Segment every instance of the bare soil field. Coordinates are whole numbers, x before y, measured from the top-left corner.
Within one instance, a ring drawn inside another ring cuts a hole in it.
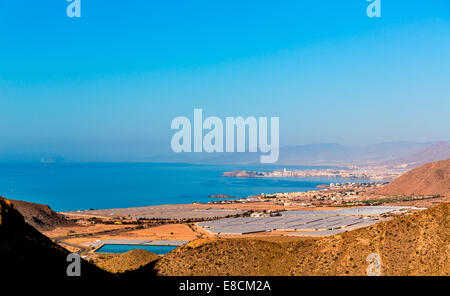
[[[69,236],[81,235],[85,234],[86,235],[91,235],[97,233],[101,233],[111,231],[130,229],[134,228],[133,226],[127,225],[92,224],[93,225],[78,225],[62,227],[58,227],[52,230],[48,231],[42,231],[43,234],[50,238],[57,238]]]
[[[250,211],[259,211],[270,210],[274,211],[289,210],[334,210],[338,208],[334,207],[322,207],[318,208],[297,206],[293,205],[285,206],[275,202],[269,201],[251,201],[253,202],[221,204],[194,204],[153,206],[115,209],[93,210],[77,212],[66,212],[60,213],[72,219],[81,218],[93,218],[110,219],[119,217],[131,219],[147,218],[148,219],[174,219],[172,220],[194,218],[198,219],[205,218],[218,218],[227,216],[241,214]]]
[[[102,234],[94,234],[90,236],[69,238],[63,240],[64,242],[76,245],[86,246],[90,243],[99,240],[117,239],[124,240],[138,239],[153,240],[183,240],[190,241],[198,238],[198,234],[185,224],[168,224],[166,225],[157,226],[141,229],[134,229]]]

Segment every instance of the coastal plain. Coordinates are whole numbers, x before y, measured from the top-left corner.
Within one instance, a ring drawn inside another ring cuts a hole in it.
[[[203,238],[224,237],[272,237],[279,241],[284,237],[291,237],[296,240],[305,237],[323,237],[367,226],[381,221],[388,220],[390,215],[389,211],[380,213],[373,217],[373,215],[347,216],[338,215],[344,210],[339,207],[324,206],[320,207],[308,207],[289,204],[285,205],[275,201],[258,201],[203,204],[173,205],[138,208],[118,209],[63,213],[66,217],[81,223],[74,226],[58,227],[54,230],[42,232],[47,236],[58,241],[62,245],[84,254],[91,254],[97,249],[90,246],[97,241],[115,240],[190,241]],[[271,221],[280,220],[280,217],[270,215],[281,215],[285,215],[295,222],[283,221],[275,224]],[[222,228],[211,228],[212,225],[222,225]],[[312,223],[306,224],[305,215]],[[201,213],[209,213],[202,217]],[[243,224],[238,224],[241,219]]]
[[[448,245],[450,163],[450,159],[417,168],[387,184],[377,182],[367,183],[352,182],[343,184],[332,183],[307,192],[283,192],[272,194],[262,194],[236,199],[222,199],[205,204],[154,206],[135,208],[54,213],[47,206],[10,201],[0,197],[1,222],[0,227],[12,243],[3,243],[3,255],[11,267],[19,261],[26,264],[17,248],[9,248],[8,245],[23,242],[44,246],[55,255],[55,264],[64,264],[67,252],[77,252],[85,259],[84,264],[94,264],[102,269],[95,269],[95,265],[89,265],[94,272],[108,276],[102,270],[119,276],[128,274],[165,275],[362,275],[366,272],[368,256],[376,252],[381,259],[383,275],[448,275],[450,271]],[[23,231],[29,235],[30,240],[21,236]],[[34,228],[25,221],[35,224]],[[102,253],[102,247],[109,253]],[[49,272],[56,272],[49,267]]]

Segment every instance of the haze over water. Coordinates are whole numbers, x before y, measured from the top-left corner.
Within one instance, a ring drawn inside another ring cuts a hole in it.
[[[222,177],[223,172],[230,171],[235,169],[250,170],[279,169],[283,167],[270,166],[263,168],[259,167],[232,165],[204,165],[153,163],[38,163],[34,164],[0,164],[0,195],[10,198],[45,204],[57,211],[116,208],[169,204],[185,204],[195,202],[206,202],[220,199],[208,197],[211,195],[220,194],[242,197],[255,194],[314,190],[317,185],[333,182],[356,181],[345,179],[319,178],[261,178],[255,179]],[[290,167],[290,169],[310,169],[315,167]]]

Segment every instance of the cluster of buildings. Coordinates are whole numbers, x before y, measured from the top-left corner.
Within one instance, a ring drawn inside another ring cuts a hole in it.
[[[270,194],[263,193],[236,200],[228,201],[221,201],[221,203],[241,203],[263,201],[270,201],[281,205],[288,206],[315,207],[313,206],[332,206],[341,205],[349,201],[362,200],[367,199],[367,192],[381,187],[385,185],[385,182],[372,182],[368,183],[360,182],[351,182],[349,183],[331,183],[327,185],[320,186],[319,190],[308,191],[304,192],[285,192]]]
[[[376,180],[391,180],[396,178],[402,174],[405,170],[395,170],[383,168],[370,168],[360,169],[356,168],[336,169],[322,169],[300,170],[288,170],[285,168],[281,170],[267,171],[245,171],[237,170],[222,174],[227,177],[245,177],[249,178],[266,177],[272,178],[295,177],[302,178],[306,177],[321,178],[341,178],[345,179]]]

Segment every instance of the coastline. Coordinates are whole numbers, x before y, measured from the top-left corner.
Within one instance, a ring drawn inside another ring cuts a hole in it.
[[[295,239],[303,239],[307,237],[324,237],[380,222],[379,218],[368,224],[355,221],[350,223],[348,227],[334,229],[288,230],[286,226],[278,230],[269,232],[257,230],[246,233],[228,233],[218,234],[204,227],[205,223],[219,221],[239,221],[239,219],[254,219],[258,217],[271,220],[270,217],[275,217],[284,212],[316,212],[318,217],[328,210],[329,215],[336,216],[343,209],[358,208],[377,205],[373,200],[378,200],[370,193],[373,189],[384,185],[379,183],[375,182],[370,184],[364,183],[332,184],[313,191],[299,192],[285,192],[273,195],[266,195],[262,194],[236,200],[222,200],[214,202],[185,204],[179,205],[169,204],[165,205],[65,212],[59,212],[77,223],[76,227],[61,228],[43,233],[47,236],[58,241],[62,246],[84,254],[93,254],[96,248],[91,248],[92,242],[113,240],[188,241],[204,238],[221,237],[236,237],[240,238],[263,237],[279,240],[284,240],[288,237]],[[379,199],[382,205],[412,207],[446,201],[434,196],[419,196],[406,201],[401,197],[393,197],[389,199]],[[337,201],[335,196],[340,196],[342,200]],[[346,204],[336,204],[344,201]],[[349,226],[354,223],[360,225]]]
[[[227,177],[252,178],[331,178],[329,179],[338,178],[359,180],[378,181],[390,181],[398,177],[407,171],[405,168],[390,168],[374,166],[375,167],[357,167],[341,169],[318,169],[300,170],[292,169],[294,170],[283,169],[268,171],[258,171],[236,170],[224,172],[222,176]]]

